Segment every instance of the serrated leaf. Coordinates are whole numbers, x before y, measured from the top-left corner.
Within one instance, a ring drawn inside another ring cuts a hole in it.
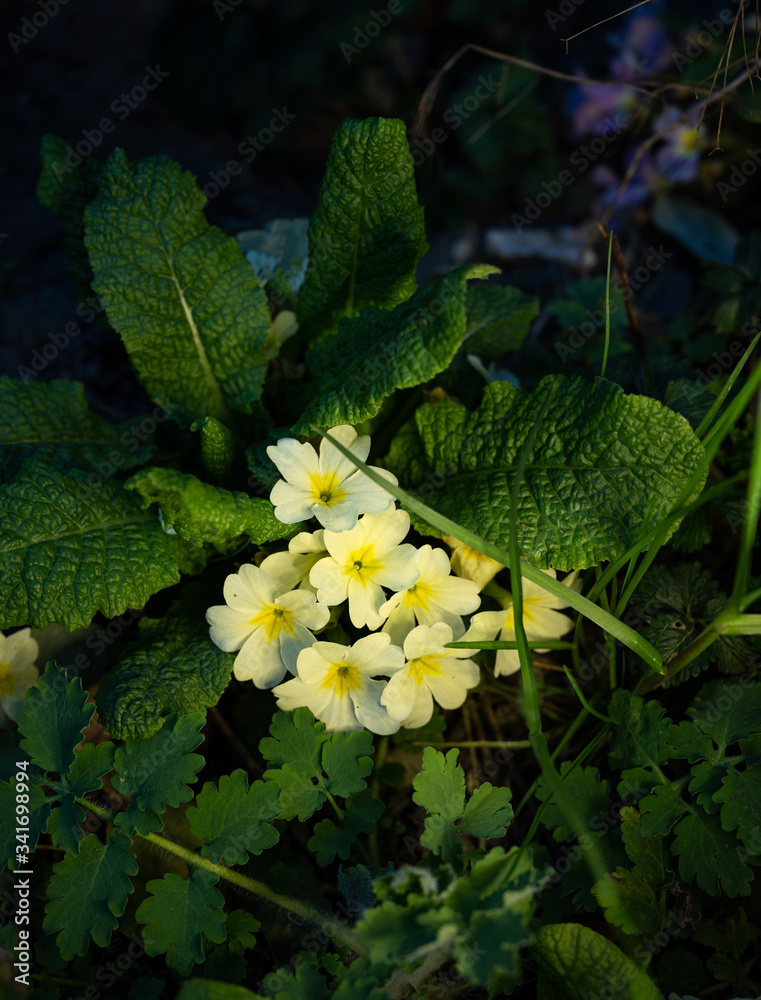
[[[255,934],[261,929],[261,922],[251,914],[241,909],[237,909],[228,913],[226,921],[226,945],[232,952],[240,952],[254,949],[256,944]]]
[[[538,299],[509,286],[468,287],[466,298],[467,326],[462,346],[463,351],[492,359],[496,359],[509,352],[518,350],[526,337],[531,321],[537,316],[539,309]]]
[[[665,708],[656,700],[646,701],[619,688],[615,691],[609,707],[609,714],[614,724],[609,759],[611,767],[620,770],[638,767],[647,769],[651,776],[651,781],[654,786],[661,782],[660,767],[669,760],[670,752],[666,739],[671,719],[665,718]]]
[[[759,853],[759,844],[761,840],[761,765],[754,765],[742,771],[730,769],[724,778],[722,786],[713,796],[714,801],[722,804],[720,815],[722,827],[727,831],[737,830],[737,835],[749,850],[755,854]]]
[[[133,743],[126,748],[117,748],[114,764],[117,773],[112,782],[117,791],[132,798],[128,810],[117,814],[115,824],[127,833],[135,830],[143,835],[161,828],[160,814],[164,812],[167,805],[176,806],[192,798],[193,794],[189,786],[195,783],[197,773],[204,764],[204,757],[191,752],[204,741],[200,731],[205,721],[204,716],[199,714],[188,717],[169,716],[160,731],[149,739]]]
[[[462,852],[462,843],[454,824],[462,817],[465,801],[465,781],[463,768],[457,763],[459,750],[454,748],[445,755],[431,747],[425,747],[422,768],[413,780],[413,801],[426,809],[425,829],[420,839],[421,844],[429,850],[441,856],[445,862],[456,863]]]
[[[385,398],[396,389],[419,386],[445,369],[454,357],[466,330],[465,291],[468,279],[484,278],[498,270],[490,266],[473,264],[461,267],[427,285],[391,311],[368,307],[357,319],[342,319],[338,333],[319,342],[307,353],[307,364],[319,385],[319,393],[307,407],[294,428],[297,433],[310,434],[314,425],[331,426],[343,423],[358,424],[378,414]]]
[[[466,805],[459,829],[460,834],[487,839],[504,837],[508,826],[513,819],[513,810],[510,802],[512,794],[509,788],[495,788],[488,781],[474,790]]]
[[[0,605],[1,626],[30,625],[42,628],[54,622],[70,630],[88,625],[98,610],[111,619],[129,608],[141,608],[154,593],[180,580],[173,546],[154,515],[141,510],[138,503],[118,482],[100,480],[90,485],[29,459],[14,480],[0,488],[0,505],[5,513],[0,531]]]
[[[68,774],[62,783],[64,791],[60,794],[59,805],[51,813],[47,828],[55,846],[62,847],[70,853],[77,854],[85,833],[79,826],[86,818],[84,811],[74,799],[101,787],[101,777],[110,771],[113,764],[114,744],[108,741],[98,744],[85,744],[75,757],[74,762]]]
[[[88,835],[81,844],[78,856],[68,855],[54,867],[48,890],[48,901],[43,927],[47,934],[58,932],[57,943],[62,956],[70,961],[76,954],[86,956],[91,936],[96,945],[103,948],[107,947],[133,887],[129,877],[137,874],[138,868],[134,854],[128,850],[132,840],[118,831],[113,831],[107,844],[102,844],[94,834]]]
[[[623,842],[635,874],[648,882],[657,889],[670,879],[667,869],[671,862],[670,853],[662,836],[644,837],[641,828],[641,817],[638,811],[630,807],[624,807],[621,811],[621,829]]]
[[[27,691],[23,708],[17,719],[18,728],[23,737],[20,747],[42,771],[57,772],[62,775],[68,772],[75,758],[74,750],[81,741],[83,731],[88,724],[95,709],[94,704],[87,704],[88,693],[82,690],[81,679],[77,677],[67,683],[66,675],[51,660],[40,677],[39,687],[32,687]]]
[[[383,802],[372,798],[369,788],[347,798],[344,815],[338,826],[328,818],[315,823],[314,832],[307,845],[310,850],[316,853],[318,864],[323,867],[331,863],[337,854],[342,860],[348,859],[352,845],[360,833],[371,834],[375,831],[375,823],[384,810]]]
[[[87,205],[97,194],[103,163],[93,156],[84,156],[75,167],[66,162],[71,155],[64,138],[46,133],[42,138],[40,155],[42,166],[36,189],[37,201],[57,215],[63,227],[69,271],[79,287],[80,299],[87,299],[92,279],[92,270],[84,243],[84,212]],[[95,305],[88,301],[87,306]]]
[[[663,786],[659,785],[652,789],[652,792],[640,801],[641,823],[640,828],[643,837],[662,836],[668,834],[676,822],[682,817],[689,807],[679,796],[679,792],[670,785]]]
[[[216,705],[230,680],[234,655],[223,651],[210,641],[208,624],[192,609],[174,605],[163,619],[141,622],[139,643],[101,681],[96,698],[101,721],[115,738],[129,740],[147,739],[159,732],[167,715],[191,716]]]
[[[152,449],[133,441],[129,431],[108,422],[89,409],[83,387],[80,383],[61,380],[43,384],[0,376],[0,479],[9,480],[18,472],[24,459],[32,458],[62,471],[77,467],[109,478],[115,470],[127,469],[147,461]]]
[[[50,803],[45,793],[38,785],[29,783],[28,788],[29,825],[24,828],[30,837],[27,842],[28,852],[24,852],[28,858],[34,851],[41,834],[45,832],[50,813]],[[0,826],[0,874],[8,867],[18,867],[18,843],[15,826],[7,819]],[[10,781],[0,781],[0,816],[11,817],[15,812],[17,783],[14,776]]]
[[[632,871],[618,867],[614,873],[605,875],[593,888],[593,894],[605,912],[605,918],[607,922],[621,928],[626,934],[652,934],[661,929],[664,908],[660,903],[651,883]]]
[[[586,1000],[599,993],[600,987],[615,983],[615,1000],[663,1000],[661,993],[647,975],[613,943],[594,931],[580,924],[548,924],[541,928],[532,949],[539,966],[540,977],[538,997],[542,1000]]]
[[[639,539],[642,529],[658,522],[671,509],[703,455],[703,448],[686,420],[653,399],[625,394],[608,380],[554,375],[543,379],[529,395],[502,381],[487,385],[481,407],[473,413],[451,399],[420,407],[414,415],[425,455],[425,472],[418,484],[426,483],[426,502],[441,514],[467,525],[488,541],[506,548],[509,540],[511,488],[528,435],[534,435],[518,494],[519,542],[522,554],[538,567],[565,570],[588,568],[603,560],[614,560]]]
[[[718,816],[708,816],[696,810],[679,822],[675,829],[675,838],[672,848],[673,853],[679,856],[679,872],[686,882],[694,878],[699,886],[714,896],[726,895],[733,898],[739,895],[749,895],[753,873],[740,856],[736,837],[722,829]]]
[[[299,295],[299,320],[308,336],[336,328],[339,318],[355,316],[367,305],[389,310],[414,293],[417,264],[427,248],[422,211],[416,196],[413,164],[403,121],[370,117],[363,121],[345,120],[335,133],[316,207],[308,225],[309,263]]]
[[[328,789],[332,794],[347,798],[351,795],[362,791],[366,786],[365,778],[371,773],[373,765],[371,755],[374,751],[373,741],[371,732],[365,730],[351,733],[338,732],[330,735],[329,741],[322,746],[322,767],[327,776]]]
[[[688,713],[702,732],[711,737],[721,750],[739,739],[747,738],[759,732],[759,719],[761,719],[761,683],[748,684],[745,678],[728,680],[716,680],[704,685]]]
[[[561,764],[561,778],[568,797],[576,803],[578,814],[584,818],[587,823],[595,823],[592,829],[599,829],[598,819],[607,815],[611,807],[610,786],[607,779],[601,779],[598,768],[579,766],[570,771],[570,762],[566,761]],[[542,822],[551,830],[556,841],[567,842],[576,838],[576,833],[553,798],[552,786],[541,774],[538,780],[536,795],[541,802],[549,801],[542,814]]]
[[[246,413],[259,398],[266,369],[265,345],[271,324],[266,297],[234,239],[208,224],[200,209],[205,199],[192,176],[166,157],[149,158],[132,166],[120,148],[110,155],[101,179],[98,195],[85,210],[86,243],[94,273],[93,285],[108,313],[109,320],[121,336],[150,395],[156,400],[171,399],[175,405],[171,416],[185,426],[206,415],[230,424],[232,410]]]
[[[141,903],[136,912],[136,919],[145,926],[143,931],[146,953],[153,956],[166,953],[167,964],[184,976],[188,976],[194,965],[204,961],[203,940],[221,943],[225,937],[225,915],[221,908],[225,899],[214,886],[215,877],[200,869],[195,869],[187,880],[173,874],[147,882],[146,887],[150,895]]]
[[[232,492],[204,482],[193,476],[172,469],[153,467],[139,472],[125,482],[125,488],[139,494],[144,510],[158,502],[166,527],[173,527],[181,538],[199,546],[209,542],[220,552],[225,553],[240,543],[240,537],[246,535],[257,544],[289,537],[301,530],[303,524],[285,525],[275,517],[273,504],[267,499],[253,498],[242,492]]]
[[[249,853],[257,855],[278,842],[280,833],[268,822],[280,815],[279,790],[275,783],[257,781],[249,788],[246,771],[237,770],[230,775],[220,776],[218,787],[210,782],[206,783],[196,798],[196,804],[188,809],[186,815],[195,836],[205,842],[201,853],[216,863],[222,861],[229,866],[247,863]]]

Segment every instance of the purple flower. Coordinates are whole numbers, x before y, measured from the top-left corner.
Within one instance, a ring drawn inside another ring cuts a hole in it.
[[[636,108],[637,98],[635,89],[626,85],[587,83],[577,85],[571,96],[568,109],[573,123],[573,132],[575,136],[590,134],[598,135],[610,127],[611,123]]]
[[[663,69],[668,65],[671,48],[667,32],[658,19],[648,14],[639,13],[631,16],[624,38],[609,37],[611,41],[618,42],[620,46],[619,55],[611,61],[611,71],[616,78],[624,80],[633,80],[644,74],[650,74]]]
[[[660,175],[671,182],[691,182],[696,178],[699,170],[701,152],[705,143],[706,131],[702,126],[698,128],[698,114],[676,126],[666,133],[655,155],[655,162]],[[682,114],[681,109],[668,104],[665,109],[653,120],[653,132],[656,133],[678,120]]]
[[[631,180],[615,204],[614,220],[629,215],[646,201],[658,187],[658,172],[650,155],[646,154],[639,163]],[[608,166],[603,164],[594,168],[590,175],[591,182],[600,190],[594,206],[596,215],[602,216],[613,204],[622,178]],[[632,153],[627,159],[627,166],[631,163]]]

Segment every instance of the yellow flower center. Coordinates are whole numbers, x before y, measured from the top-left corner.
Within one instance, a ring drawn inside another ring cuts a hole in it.
[[[374,556],[374,548],[371,543],[353,551],[349,556],[343,571],[351,578],[365,585],[382,566]]]
[[[330,508],[342,502],[346,496],[346,492],[339,487],[339,481],[335,471],[324,474],[316,474],[309,477],[311,493],[314,503]]]
[[[362,685],[360,673],[357,667],[345,661],[331,664],[321,687],[327,689],[334,688],[336,695],[340,698],[344,697],[349,691],[359,689]]]
[[[523,605],[523,618],[524,626],[536,622],[532,610],[531,605],[542,598],[530,598],[524,598]],[[505,628],[514,632],[515,619],[514,621],[514,605],[511,603],[508,609],[505,625]]]
[[[434,592],[433,587],[429,584],[419,581],[406,591],[405,591],[402,599],[404,604],[407,608],[416,607],[427,610],[429,602]]]
[[[418,686],[422,685],[425,676],[435,676],[440,675],[441,669],[438,661],[442,659],[441,655],[433,654],[411,659],[408,664],[408,673]]]
[[[248,622],[254,626],[264,626],[268,642],[272,641],[283,631],[290,635],[295,635],[295,630],[293,624],[293,612],[275,605],[266,607]]]
[[[4,661],[0,663],[0,697],[10,696],[13,692],[17,679],[16,675],[11,672],[11,666],[10,662]]]

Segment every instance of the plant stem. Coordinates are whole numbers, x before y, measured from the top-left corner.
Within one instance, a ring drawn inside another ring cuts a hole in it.
[[[137,836],[183,859],[190,865],[201,868],[275,905],[300,916],[321,927],[335,942],[343,945],[362,955],[368,955],[368,950],[351,932],[345,925],[328,914],[300,900],[277,893],[261,882],[232,869],[210,861],[198,853],[154,833],[143,835],[136,832],[132,836]],[[76,797],[76,802],[102,818],[113,822],[114,814],[82,797]]]

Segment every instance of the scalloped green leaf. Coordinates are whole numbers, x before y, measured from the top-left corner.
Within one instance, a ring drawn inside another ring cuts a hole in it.
[[[129,608],[141,608],[152,594],[179,581],[175,548],[153,514],[141,510],[138,502],[118,482],[102,480],[89,484],[28,458],[13,481],[0,488],[0,506],[4,512],[0,534],[0,609],[0,626],[30,625],[42,628],[54,622],[70,630],[88,625],[98,610],[111,619]]]
[[[94,472],[99,477],[108,478],[117,470],[128,469],[147,461],[151,453],[151,448],[140,444],[128,430],[110,423],[89,409],[82,384],[61,380],[41,384],[0,376],[0,479],[10,480],[19,470],[24,459],[33,458],[62,471],[75,467]]]
[[[679,856],[679,871],[683,879],[688,882],[694,878],[699,886],[714,896],[726,895],[731,898],[749,895],[753,873],[744,860],[738,848],[737,837],[723,830],[718,816],[709,816],[697,809],[682,819],[674,829],[675,837],[671,852]]]
[[[102,175],[98,195],[85,209],[86,245],[94,273],[93,286],[107,310],[109,321],[119,333],[151,397],[158,401],[169,399],[176,403],[171,416],[184,426],[210,415],[229,425],[232,410],[246,413],[259,398],[266,370],[265,346],[271,323],[265,294],[235,240],[208,224],[201,210],[206,200],[192,175],[165,157],[148,158],[132,165],[121,148],[110,155]]]
[[[70,853],[77,854],[85,835],[80,825],[86,818],[85,812],[75,800],[85,796],[87,792],[101,789],[101,777],[112,769],[115,745],[109,741],[98,744],[85,744],[76,755],[70,770],[63,782],[63,791],[60,796],[58,807],[52,810],[47,828],[54,845],[62,847]]]
[[[88,693],[83,691],[80,677],[67,681],[66,673],[50,661],[40,677],[39,686],[30,688],[26,694],[23,708],[17,719],[18,728],[23,737],[20,747],[41,770],[66,775],[75,760],[75,749],[82,740],[82,733],[88,724],[95,709],[95,704],[87,704]]]
[[[397,389],[414,387],[426,382],[445,369],[451,362],[467,329],[465,297],[467,280],[483,278],[499,270],[489,265],[474,264],[461,267],[427,285],[391,311],[368,307],[358,318],[341,320],[338,334],[323,339],[307,353],[307,363],[319,387],[318,394],[308,405],[294,429],[308,435],[314,425],[331,426],[343,423],[358,424],[378,414],[385,398]]]
[[[133,887],[129,877],[137,875],[138,867],[134,854],[129,849],[131,839],[118,831],[113,831],[107,844],[103,845],[95,835],[89,834],[82,842],[78,856],[68,855],[54,867],[48,890],[48,901],[43,927],[47,934],[58,932],[57,943],[62,956],[69,961],[76,955],[86,956],[91,936],[98,947],[107,947],[122,915]]]
[[[553,375],[543,379],[530,395],[503,381],[487,385],[481,406],[473,413],[452,399],[421,406],[414,415],[422,449],[412,464],[405,455],[405,474],[423,469],[413,486],[423,489],[426,502],[443,515],[468,526],[492,544],[508,547],[512,485],[526,442],[534,434],[518,493],[517,518],[521,551],[536,567],[566,570],[586,568],[620,556],[671,509],[704,455],[704,449],[685,419],[653,399],[626,394],[608,380]],[[393,455],[388,455],[385,464],[394,473]]]
[[[369,788],[347,798],[344,814],[338,825],[329,819],[324,819],[315,824],[314,832],[307,845],[310,850],[316,853],[318,864],[323,867],[333,862],[336,855],[343,860],[348,859],[352,845],[360,833],[369,835],[375,832],[375,824],[383,812],[385,807],[381,801],[373,798]]]
[[[403,121],[371,117],[362,121],[349,119],[343,122],[334,135],[316,208],[308,225],[309,263],[299,295],[299,320],[305,333],[310,337],[336,327],[341,317],[357,316],[366,305],[388,310],[411,296],[416,287],[415,277],[419,260],[427,249],[422,209],[417,202],[413,164]]]
[[[268,822],[280,815],[279,788],[272,782],[256,781],[250,788],[245,771],[239,769],[228,775],[221,776],[217,786],[207,781],[186,814],[192,831],[204,843],[202,854],[218,864],[222,859],[227,866],[247,863],[249,854],[258,855],[278,842],[280,833]]]
[[[7,820],[0,825],[0,874],[8,867],[18,868],[22,853],[26,858],[33,853],[37,845],[40,835],[44,833],[50,816],[50,801],[43,790],[37,784],[28,784],[29,805],[29,823],[25,830],[28,835],[28,840],[22,843],[28,848],[28,852],[20,852],[15,827]],[[0,781],[0,816],[8,817],[13,814],[16,804],[16,782],[15,777],[8,781]]]

